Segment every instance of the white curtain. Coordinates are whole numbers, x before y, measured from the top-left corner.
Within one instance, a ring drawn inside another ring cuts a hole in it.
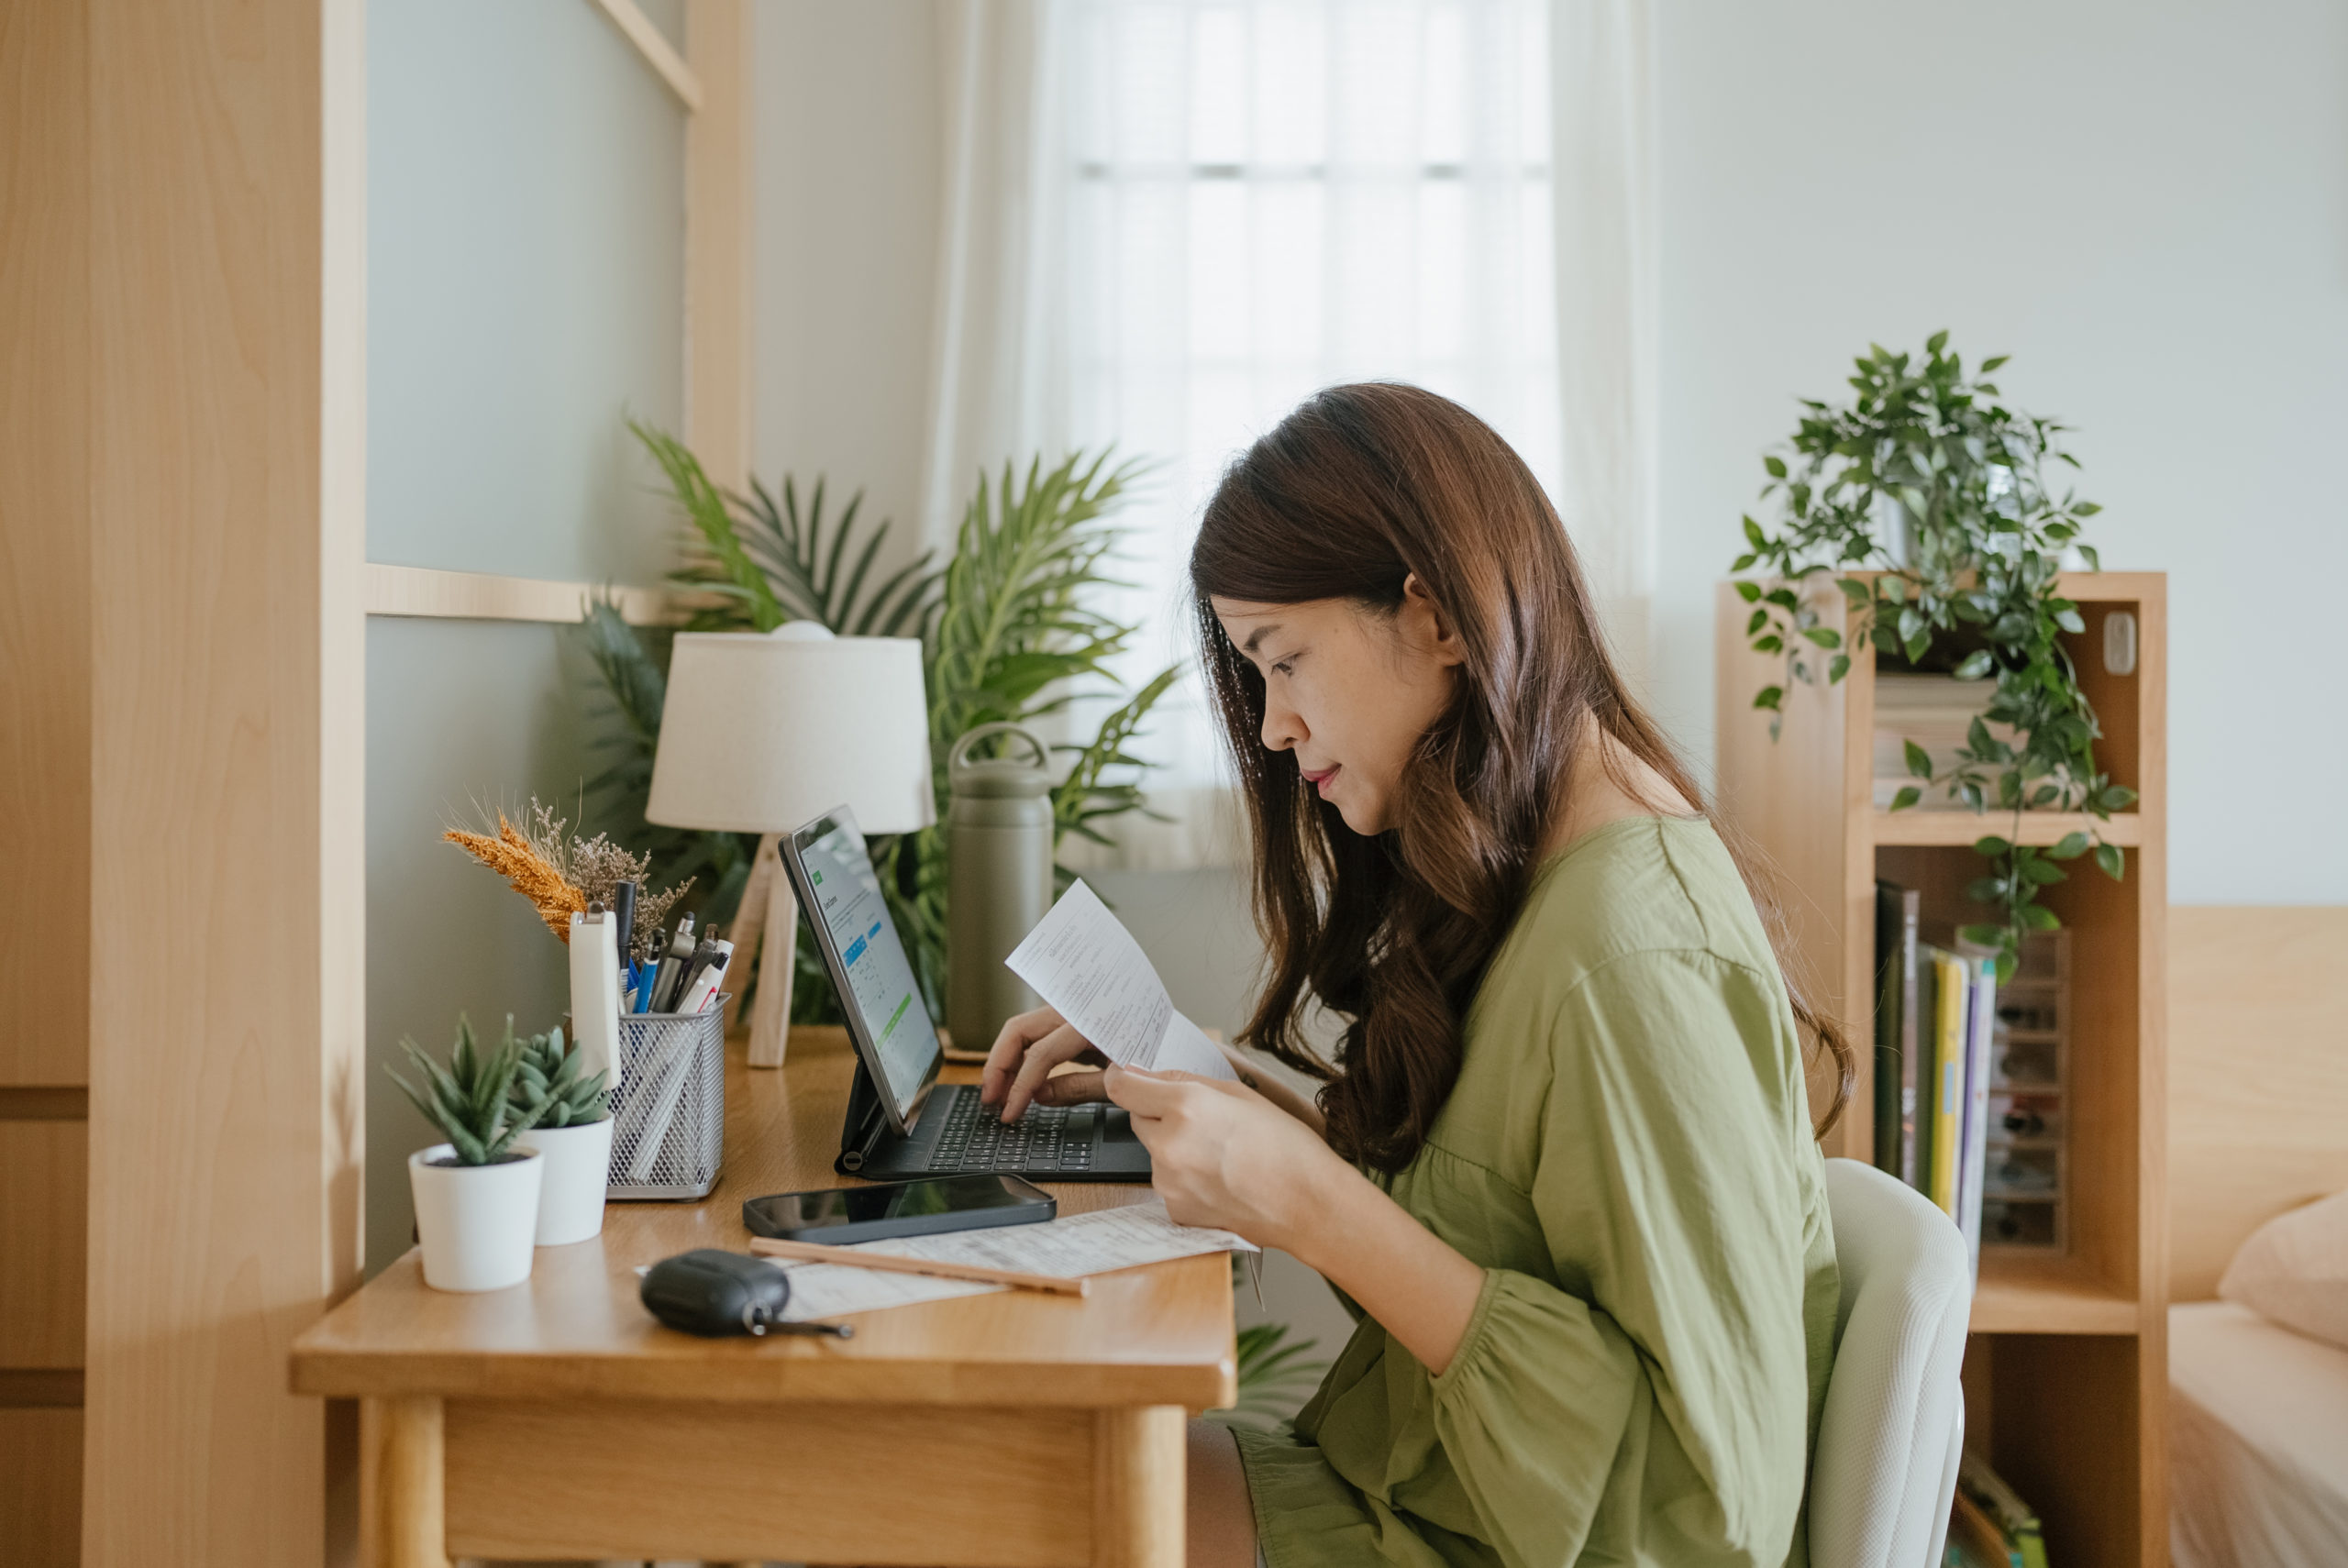
[[[1135,528],[1114,609],[1144,627],[1121,672],[1135,685],[1167,665],[1196,662],[1183,574],[1200,507],[1225,462],[1316,387],[1357,378],[1410,380],[1462,401],[1515,444],[1556,502],[1605,601],[1625,660],[1641,671],[1653,537],[1652,210],[1645,0],[967,0],[947,9],[947,190],[929,487],[932,537],[958,513],[980,462],[1109,443],[1156,466],[1124,520]],[[1228,863],[1240,850],[1220,746],[1195,681],[1183,680],[1140,745],[1158,822],[1119,820],[1120,848],[1094,862],[1156,867]]]
[[[998,473],[1006,458],[1022,464],[1040,451],[1057,458],[1070,441],[1064,365],[1068,321],[1060,305],[1066,188],[1060,60],[1063,13],[1058,0],[952,0],[941,7],[940,84],[944,131],[940,252],[922,513],[924,541],[947,552],[982,471]]]

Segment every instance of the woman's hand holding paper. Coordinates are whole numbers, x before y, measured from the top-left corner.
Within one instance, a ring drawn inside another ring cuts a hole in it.
[[[1101,1076],[1110,1099],[1131,1113],[1135,1132],[1150,1151],[1156,1187],[1177,1223],[1232,1230],[1262,1245],[1291,1249],[1298,1229],[1312,1222],[1326,1191],[1347,1179],[1360,1179],[1312,1129],[1250,1087],[1180,1072],[1151,1073],[1113,1065]]]

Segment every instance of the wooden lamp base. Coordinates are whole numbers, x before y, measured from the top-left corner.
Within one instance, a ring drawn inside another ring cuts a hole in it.
[[[795,961],[797,903],[788,877],[780,862],[779,834],[761,836],[731,936],[738,958],[758,947],[756,999],[752,1007],[748,1064],[752,1067],[777,1068],[784,1064]],[[728,1029],[737,1023],[748,968],[736,977]]]

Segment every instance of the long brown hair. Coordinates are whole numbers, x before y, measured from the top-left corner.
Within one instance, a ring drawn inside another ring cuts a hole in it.
[[[1329,388],[1310,398],[1229,467],[1205,510],[1190,567],[1208,683],[1238,772],[1254,832],[1256,917],[1269,949],[1269,980],[1242,1038],[1326,1082],[1319,1097],[1333,1147],[1367,1165],[1395,1172],[1414,1159],[1460,1071],[1462,1021],[1485,971],[1520,910],[1589,722],[1700,808],[1701,795],[1677,752],[1626,690],[1600,635],[1588,585],[1559,519],[1524,463],[1490,426],[1457,403],[1413,386],[1367,382]],[[1352,833],[1287,758],[1260,745],[1266,691],[1261,676],[1222,631],[1211,597],[1280,604],[1344,598],[1381,614],[1395,612],[1413,574],[1465,646],[1451,705],[1421,737],[1395,797],[1392,830],[1371,838]],[[1812,1010],[1788,973],[1795,1016],[1834,1057],[1840,1081],[1822,1136],[1851,1096],[1853,1055],[1837,1027]],[[1309,1047],[1300,1025],[1312,999],[1348,1021],[1332,1065]],[[1787,967],[1773,902],[1737,856]]]

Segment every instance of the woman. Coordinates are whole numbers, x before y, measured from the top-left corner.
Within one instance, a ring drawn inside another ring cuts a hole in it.
[[[1269,980],[1243,1040],[1324,1081],[1314,1106],[1244,1066],[1241,1084],[1122,1069],[1046,1077],[1064,1062],[1103,1059],[1048,1009],[1012,1021],[991,1051],[982,1093],[1006,1111],[1105,1095],[1131,1111],[1172,1216],[1287,1251],[1324,1275],[1359,1312],[1359,1327],[1289,1436],[1192,1425],[1189,1561],[1201,1568],[1356,1564],[1802,1564],[1804,1479],[1829,1363],[1837,1282],[1798,1028],[1810,1024],[1849,1081],[1848,1048],[1790,993],[1739,866],[1703,816],[1696,786],[1614,672],[1563,527],[1522,460],[1474,414],[1420,389],[1368,383],[1312,397],[1231,467],[1206,509],[1191,565],[1208,678],[1249,807]],[[1302,1016],[1316,1002],[1345,1024],[1331,1063],[1306,1044]]]

